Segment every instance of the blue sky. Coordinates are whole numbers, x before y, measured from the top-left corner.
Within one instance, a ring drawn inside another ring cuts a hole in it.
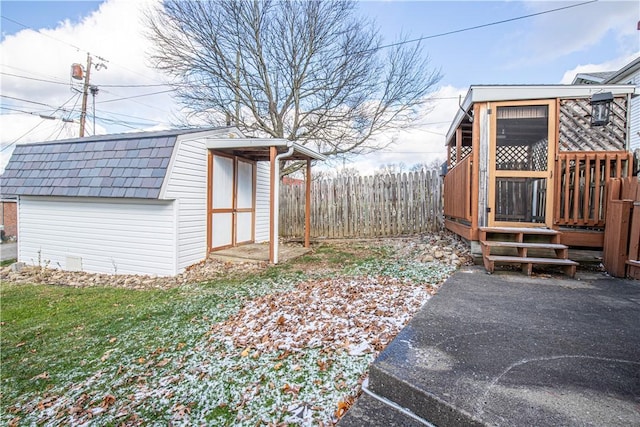
[[[351,160],[363,170],[373,170],[377,164],[398,162],[413,163],[418,153],[423,152],[425,161],[444,155],[444,135],[457,107],[457,96],[465,93],[470,84],[542,84],[569,83],[576,72],[614,70],[628,62],[640,53],[640,32],[636,29],[640,16],[640,1],[561,2],[553,1],[446,1],[387,1],[361,1],[360,12],[374,20],[380,28],[385,43],[393,43],[401,33],[409,38],[428,37],[421,43],[433,66],[442,70],[443,78],[434,97],[439,99],[418,129],[399,135],[390,135],[399,141],[387,152]],[[170,126],[180,114],[180,108],[167,93],[156,94],[164,87],[128,88],[124,85],[161,84],[163,76],[147,66],[146,56],[149,46],[140,31],[140,7],[156,0],[107,0],[103,2],[75,1],[4,1],[0,3],[2,33],[0,51],[2,105],[0,142],[3,148],[0,169],[12,149],[9,145],[73,136],[77,126],[59,121],[43,123],[38,114],[73,117],[78,108],[69,85],[69,67],[72,62],[85,63],[87,50],[106,59],[108,68],[92,74],[92,83],[105,86],[96,98],[96,133],[110,133]],[[440,34],[485,25],[485,27],[432,38]],[[544,12],[572,5],[578,6],[549,13]],[[508,20],[512,21],[494,25],[487,24]]]

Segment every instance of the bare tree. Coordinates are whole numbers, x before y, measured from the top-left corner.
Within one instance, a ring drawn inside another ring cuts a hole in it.
[[[416,172],[434,170],[440,170],[442,164],[445,160],[443,158],[437,157],[427,162],[415,163],[408,169],[412,172]]]
[[[407,168],[404,162],[397,163],[389,163],[383,164],[373,173],[376,175],[391,175],[400,174],[406,172]]]
[[[357,3],[352,0],[320,1],[248,0],[207,0],[197,1],[167,0],[147,15],[149,33],[157,49],[150,55],[154,66],[166,73],[174,82],[178,97],[192,115],[216,125],[232,120],[242,131],[295,141],[329,155],[362,154],[386,147],[390,141],[378,137],[384,131],[408,127],[419,114],[424,114],[429,94],[441,77],[439,71],[433,69],[418,43],[400,43],[384,50],[377,26],[356,14]]]

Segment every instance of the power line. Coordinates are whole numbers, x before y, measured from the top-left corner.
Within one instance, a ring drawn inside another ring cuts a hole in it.
[[[123,85],[107,84],[100,84],[97,86],[103,87],[124,88],[153,87],[174,86],[187,86],[184,84],[127,84]],[[171,90],[175,90],[177,89],[173,89]]]
[[[62,110],[60,111],[68,112],[68,110],[64,109],[61,107],[55,107],[49,104],[46,104],[41,102],[33,101],[21,98],[14,97],[6,95],[0,94],[0,98],[1,97],[18,101],[23,102],[39,105],[55,109],[55,111]],[[69,100],[65,102],[62,106],[66,105],[73,97],[78,95],[79,94],[74,94]]]
[[[36,31],[36,30],[24,24],[3,15],[0,16],[0,17],[6,20],[23,27],[23,28],[32,30],[38,34],[51,39],[67,45],[70,46],[79,51],[83,51],[83,49],[66,41],[59,39],[48,34],[41,33],[40,31]]]
[[[5,150],[12,146],[18,141],[33,131],[37,128],[43,123],[45,122],[45,119],[41,119],[41,121],[25,133],[12,142],[1,149],[0,152]]]
[[[40,118],[44,118],[46,117],[48,119],[52,117],[49,115],[45,116],[40,112],[32,112],[13,108],[4,106],[0,106],[0,108],[4,110],[13,111],[19,113],[27,114],[42,117]],[[60,118],[54,117],[58,120]]]
[[[44,117],[40,114],[41,121],[25,133],[16,139],[12,142],[1,149],[0,152],[5,150],[12,146],[27,135],[32,132],[42,124],[46,120],[50,120],[52,116]],[[62,108],[63,107],[74,98],[78,96],[78,94],[73,94],[71,98],[64,102],[60,107],[56,108],[52,114],[54,114],[58,111],[67,111]],[[23,101],[32,102],[36,104],[39,104],[47,106],[46,104],[40,103],[34,101],[22,100]],[[20,99],[4,95],[0,95],[7,98],[20,100]],[[55,116],[53,119],[57,119]]]
[[[570,5],[544,11],[492,22],[445,32],[432,35],[419,37],[417,38],[379,46],[372,48],[350,53],[349,55],[372,52],[387,48],[400,46],[402,45],[445,36],[469,31],[515,21],[560,11],[572,8],[578,7],[597,2],[599,0],[591,0],[584,2]],[[347,56],[345,55],[338,55],[330,59],[336,59]]]
[[[69,83],[68,82],[64,82],[49,80],[31,77],[18,75],[4,72],[0,72],[0,75],[4,75],[19,78],[36,81],[51,83],[64,85],[68,85]]]
[[[66,122],[63,118],[63,124],[60,130],[56,136],[55,140],[57,140],[60,136],[66,125]],[[74,104],[71,110],[71,112],[73,112],[77,106],[80,99],[80,96],[79,93]],[[70,118],[71,114],[70,112],[68,119]]]
[[[13,69],[24,73],[28,73],[34,75],[44,77],[51,79],[56,79],[57,77],[58,76],[49,75],[42,73],[36,72],[18,67],[6,64],[2,64],[2,67],[7,68]]]
[[[163,122],[162,122],[152,119],[136,116],[135,116],[128,114],[118,113],[109,111],[101,110],[101,113],[114,115],[126,117],[136,119],[145,120],[154,124],[167,124]]]
[[[124,100],[135,99],[141,97],[151,96],[170,92],[174,91],[176,89],[168,89],[170,90],[166,90],[137,95],[126,97],[107,100],[98,102],[97,104],[102,104],[106,103],[119,101]]]

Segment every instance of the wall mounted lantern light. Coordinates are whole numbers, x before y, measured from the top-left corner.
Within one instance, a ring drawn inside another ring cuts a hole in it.
[[[605,92],[603,93],[597,93],[592,96],[590,102],[592,108],[591,121],[591,126],[603,126],[609,123],[610,114],[611,108],[611,104],[613,100],[613,94],[610,92]]]

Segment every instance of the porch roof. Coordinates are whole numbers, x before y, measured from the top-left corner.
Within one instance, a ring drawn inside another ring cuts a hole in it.
[[[456,130],[467,117],[474,103],[483,102],[492,102],[547,99],[564,98],[586,98],[601,92],[610,92],[614,95],[630,95],[635,93],[636,89],[634,85],[609,85],[590,84],[586,85],[471,85],[446,135],[445,146],[455,137]]]
[[[266,161],[270,160],[270,147],[275,147],[279,154],[285,153],[292,147],[294,152],[286,158],[289,160],[318,160],[322,161],[326,160],[326,156],[299,144],[293,142],[285,139],[259,138],[207,138],[205,144],[208,149],[212,149],[226,153],[243,157],[256,161]]]

